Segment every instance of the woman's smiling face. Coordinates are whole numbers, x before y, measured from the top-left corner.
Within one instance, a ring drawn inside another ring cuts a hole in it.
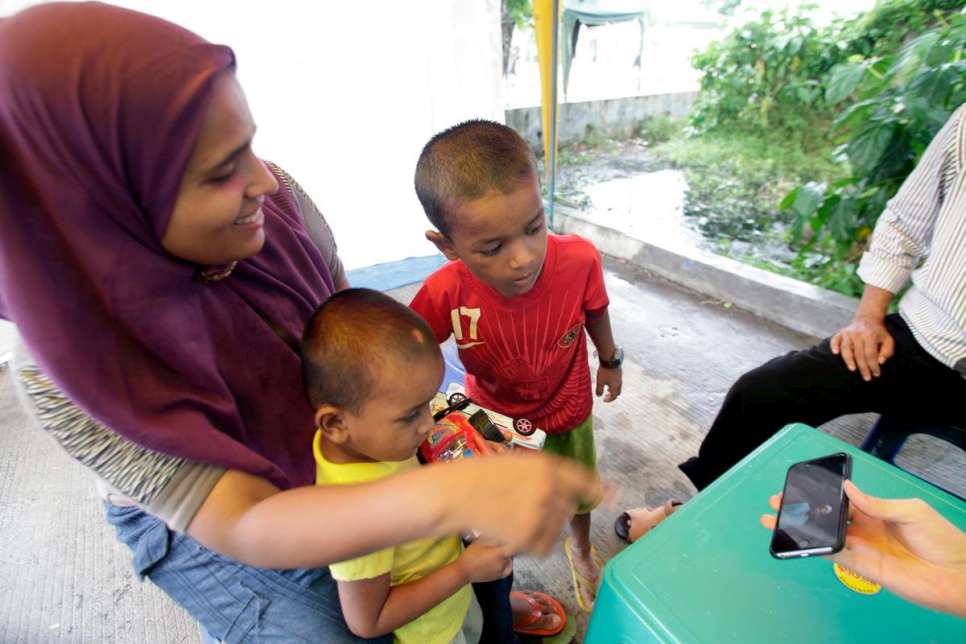
[[[251,257],[260,251],[265,239],[262,205],[265,197],[275,193],[279,187],[275,177],[251,149],[255,126],[243,92],[233,73],[225,70],[214,80],[211,99],[198,138],[182,179],[172,213],[161,242],[163,247],[174,256],[200,265],[216,266]]]

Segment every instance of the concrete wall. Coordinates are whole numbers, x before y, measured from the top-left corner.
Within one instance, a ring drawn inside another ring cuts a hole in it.
[[[559,106],[558,131],[558,143],[565,144],[583,139],[591,132],[616,137],[629,136],[645,117],[668,115],[681,118],[689,112],[697,93],[692,91],[676,93],[629,97],[573,103],[564,103]],[[520,133],[534,149],[542,153],[543,139],[540,106],[506,110],[506,123]]]
[[[578,234],[592,241],[602,253],[631,262],[664,278],[725,303],[729,302],[760,317],[812,337],[819,338],[830,336],[849,323],[858,304],[857,300],[804,282],[756,268],[740,262],[692,247],[674,244],[664,240],[639,238],[588,220],[584,213],[559,205],[555,208],[554,227],[555,232]]]

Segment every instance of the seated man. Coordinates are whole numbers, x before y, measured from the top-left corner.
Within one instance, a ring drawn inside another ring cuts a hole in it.
[[[679,466],[700,491],[789,422],[802,422],[816,427],[843,414],[875,412],[919,422],[932,422],[966,428],[966,287],[966,104],[952,115],[880,217],[871,242],[860,263],[858,273],[867,286],[851,324],[814,347],[774,359],[740,377],[729,392],[697,455]],[[899,314],[886,315],[889,304],[911,279],[912,285],[899,304]]]

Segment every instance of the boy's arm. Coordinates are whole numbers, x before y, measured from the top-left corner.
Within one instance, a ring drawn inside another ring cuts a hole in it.
[[[471,580],[460,564],[460,558],[416,581],[391,587],[389,573],[374,578],[354,581],[338,581],[339,596],[346,623],[355,635],[365,638],[374,638],[390,633],[426,613],[441,602],[451,596]]]
[[[614,340],[608,312],[606,308],[599,311],[588,312],[586,324],[587,331],[602,361],[611,361],[616,358],[618,350]],[[603,397],[604,402],[612,402],[620,395],[622,386],[622,370],[620,366],[614,367],[607,367],[602,364],[598,368],[596,380],[596,396],[603,396],[606,387],[607,395]]]
[[[443,343],[448,339],[452,331],[449,311],[443,311],[445,307],[438,297],[434,297],[433,288],[428,279],[414,297],[409,306],[425,320],[432,329],[438,343]]]
[[[346,621],[353,633],[361,637],[371,638],[390,633],[425,613],[469,583],[489,581],[506,577],[512,570],[512,560],[508,558],[509,551],[503,546],[478,540],[466,548],[457,559],[423,578],[390,588],[390,577],[388,573],[375,578],[355,581],[338,581],[341,604]]]
[[[605,290],[602,261],[599,251],[590,242],[585,242],[590,263],[583,301],[586,322],[585,326],[596,349],[601,362],[597,372],[596,383],[596,396],[602,396],[607,389],[603,402],[612,402],[620,395],[622,384],[622,371],[619,364],[608,368],[602,363],[615,361],[618,356],[618,349],[614,341],[608,310],[609,299]]]

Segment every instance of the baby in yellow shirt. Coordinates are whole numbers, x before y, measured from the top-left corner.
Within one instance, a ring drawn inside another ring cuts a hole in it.
[[[443,377],[443,360],[432,331],[415,312],[385,295],[365,288],[339,291],[319,307],[309,322],[302,340],[303,379],[308,397],[315,410],[316,432],[313,446],[319,486],[369,482],[418,466],[415,452],[434,424],[429,405]],[[502,578],[510,572],[510,560],[501,548],[476,542],[464,549],[458,535],[441,538],[420,539],[329,566],[337,582],[342,610],[350,630],[358,636],[370,638],[392,633],[396,643],[477,643],[483,621],[470,584]]]

